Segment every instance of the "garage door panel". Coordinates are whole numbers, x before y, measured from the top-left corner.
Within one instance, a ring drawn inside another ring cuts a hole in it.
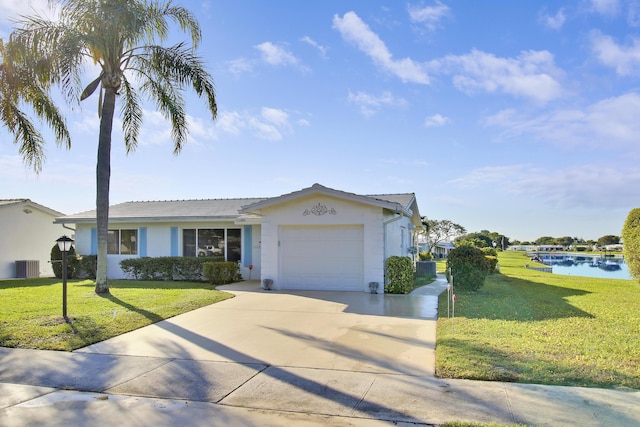
[[[362,290],[363,276],[363,226],[314,226],[312,227],[281,227],[280,263],[281,269],[282,287],[288,289]]]

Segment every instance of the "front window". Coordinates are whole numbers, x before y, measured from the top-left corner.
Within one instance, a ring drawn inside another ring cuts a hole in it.
[[[108,230],[108,247],[107,252],[108,254],[133,255],[137,254],[137,229],[125,229],[121,230],[117,230]]]
[[[229,261],[239,261],[241,252],[241,229],[226,229],[222,228],[208,229],[202,229],[183,229],[183,256],[195,256],[222,257]]]

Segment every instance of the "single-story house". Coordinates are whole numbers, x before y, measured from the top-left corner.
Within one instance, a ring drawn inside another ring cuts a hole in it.
[[[274,289],[290,289],[368,291],[370,282],[384,283],[384,267],[386,259],[393,255],[410,256],[421,221],[415,194],[360,195],[337,190],[315,184],[310,187],[277,197],[267,198],[129,202],[111,206],[109,213],[109,236],[107,272],[109,278],[125,278],[118,261],[131,257],[188,256],[224,256],[226,260],[238,262],[244,279],[272,279]],[[97,235],[95,210],[55,219],[57,223],[75,225],[75,250],[82,255],[97,253]]]
[[[70,230],[65,230],[63,226],[54,224],[55,218],[62,216],[62,213],[34,202],[26,198],[20,199],[0,199],[0,262],[0,279],[16,278],[53,277],[54,273],[50,262],[51,250],[56,243],[56,239],[65,234],[70,234]]]
[[[455,249],[454,243],[447,241],[443,241],[435,244],[434,248],[432,253],[435,258],[447,258],[451,250]],[[431,247],[429,243],[423,242],[424,243],[419,243],[418,248],[420,252],[426,251],[427,252],[431,252]]]

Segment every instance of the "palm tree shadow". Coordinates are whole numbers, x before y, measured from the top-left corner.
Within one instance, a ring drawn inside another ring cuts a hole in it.
[[[156,313],[143,309],[137,307],[120,299],[112,294],[97,294],[99,297],[107,299],[114,303],[123,307],[131,311],[139,314],[145,317],[151,321],[151,323],[155,323],[159,322],[165,318]]]
[[[508,276],[496,275],[494,280],[501,284],[499,291],[487,286],[474,293],[458,293],[455,309],[457,314],[466,318],[503,320],[529,322],[576,317],[589,318],[594,318],[594,315],[578,308],[569,302],[570,297],[589,295],[589,291],[558,286]],[[446,315],[447,311],[446,293],[441,296],[439,310]]]

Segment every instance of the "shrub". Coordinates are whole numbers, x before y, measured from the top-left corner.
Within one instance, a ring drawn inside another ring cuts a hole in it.
[[[400,256],[392,256],[387,259],[386,264],[385,292],[393,294],[405,294],[410,292],[413,288],[414,273],[413,264],[411,258]]]
[[[207,262],[203,264],[203,270],[205,279],[210,283],[216,286],[231,283],[242,279],[241,278],[238,263],[234,262]]]
[[[490,256],[497,257],[497,252],[495,248],[489,247],[482,247],[484,248],[480,248],[484,255],[486,256]]]
[[[177,280],[192,281],[203,281],[205,278],[203,272],[203,266],[205,263],[219,260],[224,261],[224,259],[219,257],[144,257],[142,258],[131,258],[122,260],[120,263],[121,268],[125,274],[131,278],[138,280],[148,280],[171,281]]]
[[[447,261],[447,277],[453,276],[453,286],[462,291],[476,291],[483,285],[490,268],[490,262],[481,250],[472,246],[464,245],[456,248],[450,251]]]
[[[52,247],[50,255],[52,266],[53,271],[56,278],[61,279],[63,267],[62,262],[62,252],[59,248],[57,243]],[[72,246],[67,254],[67,278],[71,279],[76,277],[76,271],[78,266],[78,262],[75,251],[75,248]]]
[[[77,257],[78,265],[75,274],[75,278],[84,279],[96,279],[97,261],[97,255],[85,255]]]
[[[420,252],[419,253],[419,261],[429,261],[433,259],[433,255],[428,251],[422,251]]]
[[[485,258],[487,261],[487,271],[489,274],[493,274],[496,270],[496,269],[498,262],[497,256],[492,256],[486,255]]]
[[[630,272],[635,279],[640,281],[640,208],[635,208],[629,213],[622,230],[624,256]]]

